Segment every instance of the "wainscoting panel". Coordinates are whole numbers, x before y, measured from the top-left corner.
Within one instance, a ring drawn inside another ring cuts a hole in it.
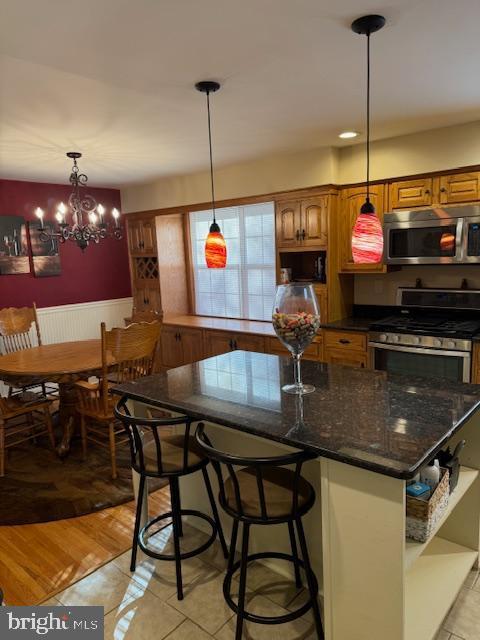
[[[100,338],[100,322],[105,322],[108,329],[114,326],[124,326],[124,318],[130,316],[132,308],[132,297],[112,300],[100,301],[87,303],[68,305],[38,309],[38,315],[42,340],[44,344]]]
[[[100,322],[106,322],[107,329],[117,326],[124,326],[124,318],[130,316],[132,308],[132,297],[118,299],[42,308],[37,309],[41,335],[43,344],[48,344],[81,340],[100,338]],[[0,395],[5,395],[7,388],[0,380]],[[33,345],[37,343],[35,331],[33,329],[31,336]]]

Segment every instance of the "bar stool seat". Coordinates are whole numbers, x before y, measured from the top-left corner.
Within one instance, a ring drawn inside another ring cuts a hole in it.
[[[127,407],[127,398],[123,397],[114,409],[115,417],[122,422],[128,437],[130,448],[132,469],[139,473],[139,480],[130,570],[135,571],[138,546],[147,556],[164,561],[171,561],[175,563],[178,601],[183,599],[183,585],[181,561],[195,556],[206,550],[219,537],[225,559],[229,557],[207,469],[210,460],[194,437],[190,435],[190,431],[192,420],[186,416],[141,417],[132,415]],[[171,510],[149,520],[141,527],[143,495],[146,489],[146,482],[149,477],[168,479],[170,487]],[[179,478],[201,470],[213,517],[197,510],[181,508],[181,502]],[[189,551],[181,551],[180,540],[183,535],[182,517],[196,518],[202,520],[210,526],[211,533],[206,542]],[[163,524],[167,525],[172,521],[174,549],[173,553],[163,553],[149,543],[150,536],[156,534]],[[184,433],[171,433],[172,426]]]
[[[291,515],[294,490],[297,482],[298,496],[298,510],[300,515],[312,505],[315,496],[313,488],[302,476],[296,477],[295,473],[289,469],[281,467],[270,467],[262,470],[262,476],[264,496],[269,518],[285,518]],[[256,471],[252,467],[239,470],[235,475],[238,482],[242,511],[244,516],[252,518],[262,518],[262,507],[259,492]],[[237,518],[242,515],[237,510],[237,498],[234,480],[229,476],[225,482],[226,505]]]
[[[318,600],[318,582],[312,569],[303,526],[302,517],[314,506],[315,492],[311,484],[301,475],[302,465],[317,456],[304,451],[295,451],[281,456],[267,457],[243,457],[214,448],[205,432],[205,425],[200,422],[197,427],[196,436],[199,445],[211,461],[218,478],[220,505],[233,519],[229,558],[223,584],[224,599],[237,616],[235,640],[241,640],[244,620],[267,625],[283,624],[295,620],[312,609],[318,640],[325,640]],[[309,599],[297,608],[282,615],[261,616],[246,608],[247,572],[249,564],[257,560],[285,560],[292,564],[297,588],[302,586],[301,569],[305,575],[309,594]],[[258,553],[249,553],[250,526],[265,526],[287,524],[289,533],[291,554],[275,551],[266,551]],[[232,593],[232,580],[239,571],[238,602],[234,601]],[[242,527],[241,553],[239,561],[234,560],[240,523]],[[297,550],[297,537],[300,544],[301,559]],[[221,468],[226,470],[226,478]]]
[[[206,457],[198,445],[194,436],[190,436],[185,444],[185,437],[182,435],[172,435],[168,436],[161,436],[162,468],[163,473],[173,473],[181,471],[185,474],[193,472],[208,462]],[[144,445],[144,462],[146,472],[153,475],[158,471],[158,463],[157,448],[154,440]]]

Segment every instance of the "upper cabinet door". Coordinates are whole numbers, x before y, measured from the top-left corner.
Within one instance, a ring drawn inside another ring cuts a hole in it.
[[[389,185],[389,210],[402,209],[423,208],[432,205],[432,178],[409,180],[394,182]]]
[[[328,232],[328,196],[319,196],[311,199],[302,200],[301,205],[301,240],[303,246],[324,248],[327,244]]]
[[[342,271],[354,272],[377,271],[383,272],[385,269],[383,263],[377,264],[354,264],[352,256],[351,247],[352,231],[361,208],[365,201],[366,195],[366,186],[350,188],[342,190],[340,202],[341,230],[341,267]],[[378,217],[383,225],[384,202],[385,190],[383,183],[380,185],[372,185],[370,188],[370,200],[374,206]]]
[[[450,204],[472,202],[480,200],[480,172],[455,174],[440,176],[439,180],[440,204]]]
[[[277,248],[288,248],[298,246],[300,241],[301,222],[300,205],[300,201],[291,201],[287,202],[278,202],[276,205],[276,222],[277,244]]]
[[[137,254],[142,252],[142,222],[128,219],[127,223],[128,235],[128,243],[131,254]]]
[[[156,228],[155,219],[151,218],[153,219],[145,220],[142,223],[142,252],[145,254],[156,254]]]

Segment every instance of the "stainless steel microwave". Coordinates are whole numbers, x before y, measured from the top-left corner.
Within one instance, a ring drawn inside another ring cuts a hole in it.
[[[386,213],[384,217],[384,231],[385,263],[394,265],[411,264],[463,264],[480,262],[480,205],[470,205],[459,207],[442,207],[421,210]]]

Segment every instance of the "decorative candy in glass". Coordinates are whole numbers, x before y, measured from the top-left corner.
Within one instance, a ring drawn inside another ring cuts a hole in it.
[[[304,394],[313,392],[316,388],[312,385],[304,385],[301,380],[300,359],[304,351],[312,342],[320,326],[320,315],[318,302],[311,284],[295,284],[278,285],[272,315],[272,324],[279,339],[291,353],[294,361],[294,384],[289,384],[282,387],[283,392],[294,394]]]

